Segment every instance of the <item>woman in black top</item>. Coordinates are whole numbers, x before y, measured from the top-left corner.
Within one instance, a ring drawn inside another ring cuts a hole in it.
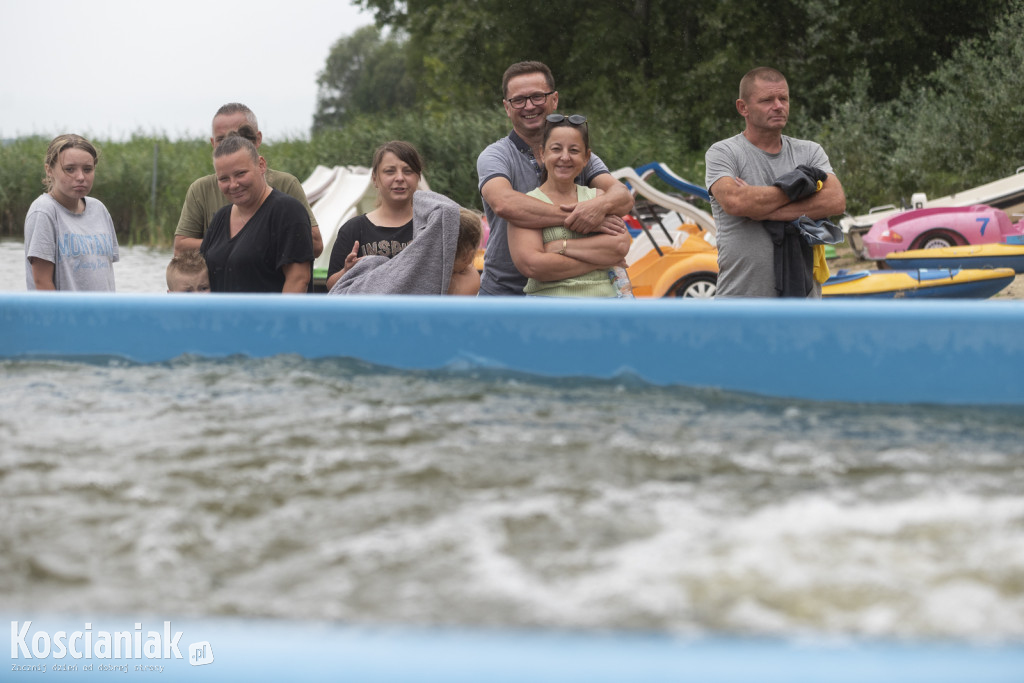
[[[207,261],[211,290],[216,292],[306,293],[310,282],[313,250],[309,217],[301,202],[267,185],[265,178],[266,163],[251,142],[237,133],[231,133],[214,149],[214,167],[220,189],[231,202],[215,214],[204,236],[200,251]]]
[[[422,161],[414,146],[404,141],[391,141],[378,148],[374,155],[371,178],[378,195],[377,207],[368,213],[351,219],[340,227],[330,258],[326,286],[328,290],[364,255],[378,255],[390,258],[396,255],[411,242],[413,235],[413,194],[417,190],[422,172]]]

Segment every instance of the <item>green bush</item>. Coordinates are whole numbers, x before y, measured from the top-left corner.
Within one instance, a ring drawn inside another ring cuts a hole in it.
[[[883,105],[873,104],[868,94],[869,83],[862,72],[845,101],[833,104],[831,116],[811,126],[811,137],[820,141],[828,152],[847,193],[847,211],[858,215],[872,206],[901,202],[917,191],[935,197],[967,189],[1011,174],[1024,163],[1024,105],[1016,88],[1024,74],[1024,43],[1019,39],[1024,30],[1024,3],[1016,2],[1015,9],[1000,19],[986,39],[968,41],[923,82],[903,87],[899,98]]]

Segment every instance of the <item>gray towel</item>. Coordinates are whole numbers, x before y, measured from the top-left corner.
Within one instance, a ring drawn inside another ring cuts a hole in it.
[[[413,241],[395,256],[390,259],[382,256],[364,256],[334,285],[328,294],[397,294],[442,295],[447,293],[454,263],[460,227],[459,205],[445,196],[425,190],[417,190],[413,198]]]
[[[844,241],[844,235],[841,228],[826,219],[815,220],[802,216],[792,223],[810,245],[817,245],[840,244]]]

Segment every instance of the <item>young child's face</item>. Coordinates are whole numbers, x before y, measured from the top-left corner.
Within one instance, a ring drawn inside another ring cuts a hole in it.
[[[210,293],[210,286],[208,272],[204,271],[194,274],[184,274],[179,272],[173,273],[168,276],[168,293]]]

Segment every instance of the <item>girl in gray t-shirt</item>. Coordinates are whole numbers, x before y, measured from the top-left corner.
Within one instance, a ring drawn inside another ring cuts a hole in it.
[[[89,291],[115,291],[112,263],[119,260],[118,244],[111,216],[101,201],[87,196],[93,185],[98,154],[94,146],[83,137],[71,134],[57,136],[50,144],[44,162],[46,193],[37,198],[30,207],[25,222],[26,281],[28,290]]]

